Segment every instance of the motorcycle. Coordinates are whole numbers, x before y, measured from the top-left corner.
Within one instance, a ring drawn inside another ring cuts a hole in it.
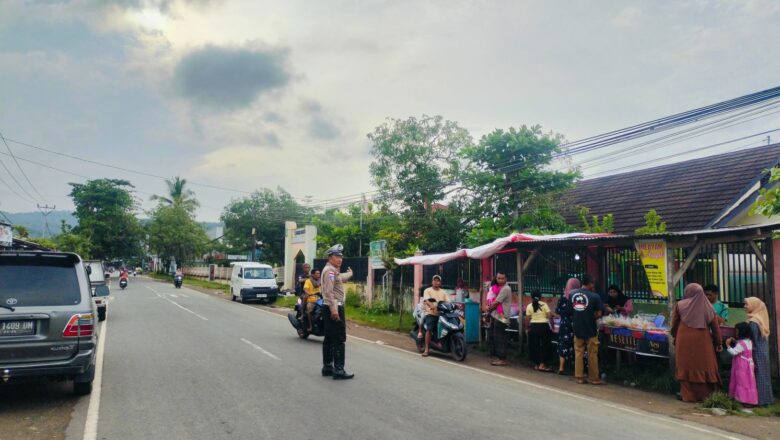
[[[299,297],[295,306],[295,313],[292,312],[288,313],[288,319],[297,332],[300,339],[306,339],[311,335],[320,336],[324,336],[324,319],[325,307],[322,299],[318,299],[311,314],[312,318],[311,331],[309,331],[309,322],[307,313],[305,311],[305,305],[301,297]]]
[[[180,289],[183,283],[183,276],[181,275],[176,275],[174,278],[174,282],[175,288]]]
[[[119,282],[119,287],[123,290],[127,287],[128,283],[128,280],[125,278],[121,278]]]
[[[429,349],[444,353],[451,354],[455,360],[460,361],[466,360],[467,352],[467,347],[464,336],[464,321],[459,310],[457,310],[453,304],[446,302],[440,302],[437,306],[439,317],[437,327],[432,333]],[[422,332],[422,337],[418,337],[419,330],[423,327],[425,316],[422,308],[422,304],[419,304],[413,313],[415,320],[415,324],[410,332],[410,336],[416,343],[417,348],[420,353],[424,352],[424,335],[425,331]]]

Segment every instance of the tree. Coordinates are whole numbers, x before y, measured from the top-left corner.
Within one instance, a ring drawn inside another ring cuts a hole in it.
[[[484,233],[472,234],[472,238],[479,235],[493,235],[497,232],[495,228],[500,228],[502,235],[516,230],[532,232],[561,232],[568,228],[560,212],[560,198],[556,196],[573,185],[575,180],[580,175],[578,171],[557,171],[549,168],[554,158],[561,153],[562,136],[554,133],[544,133],[540,125],[528,126],[523,125],[519,128],[498,129],[482,137],[477,145],[464,149],[463,154],[468,163],[463,173],[463,185],[468,189],[467,212],[467,217],[487,228]],[[510,217],[512,222],[500,221],[483,221],[483,219],[501,219]]]
[[[228,245],[240,252],[248,251],[252,246],[252,229],[255,228],[256,239],[264,244],[260,247],[263,261],[273,264],[282,264],[284,257],[285,221],[292,221],[303,222],[311,218],[311,211],[297,203],[289,193],[279,187],[275,192],[269,189],[257,190],[250,195],[240,199],[232,200],[224,209],[220,219],[225,223],[225,240]]]
[[[92,251],[92,246],[88,238],[73,231],[73,229],[65,220],[61,220],[61,232],[55,239],[58,249],[64,252],[72,252],[77,254],[83,258],[81,259],[91,259]]]
[[[614,232],[614,216],[610,213],[602,216],[600,220],[598,215],[593,215],[590,221],[588,218],[590,211],[588,207],[581,206],[578,210],[578,215],[582,223],[582,232],[591,233],[610,233]]]
[[[194,212],[200,205],[197,199],[195,199],[195,194],[192,190],[184,188],[186,187],[187,180],[178,176],[176,176],[173,181],[165,179],[165,181],[168,188],[168,196],[152,195],[150,199],[153,201],[157,201],[161,204],[169,206],[178,206],[182,207],[189,212]]]
[[[88,239],[91,244],[92,256],[99,259],[106,260],[117,258],[124,258],[139,255],[141,239],[141,227],[134,214],[137,207],[136,201],[131,193],[133,186],[127,180],[107,179],[90,180],[83,184],[71,183],[72,190],[69,195],[72,199],[76,208],[75,215],[80,223],[72,230],[77,234]]]
[[[410,116],[407,120],[392,119],[376,128],[368,137],[372,144],[371,153],[373,160],[370,169],[374,185],[379,189],[379,202],[422,215],[433,210],[433,203],[444,200],[447,194],[456,189],[460,178],[461,165],[460,150],[472,144],[472,139],[468,131],[458,126],[456,122],[446,121],[440,116],[430,116],[424,115],[419,119]]]
[[[656,234],[666,232],[667,227],[665,222],[663,222],[661,216],[657,213],[655,209],[651,209],[645,214],[644,218],[646,223],[645,226],[636,229],[634,234],[641,235],[652,234]]]
[[[776,187],[771,189],[761,188],[758,197],[751,207],[750,214],[755,215],[762,215],[767,217],[771,217],[780,213],[780,189]],[[768,183],[773,183],[780,180],[780,168],[771,168]]]
[[[13,234],[16,238],[24,240],[25,239],[29,238],[29,231],[25,226],[19,225],[13,225],[12,228]]]
[[[147,227],[149,237],[148,242],[150,250],[165,259],[173,257],[180,266],[186,259],[200,255],[204,251],[209,240],[203,228],[195,220],[192,214],[182,205],[167,205],[161,204],[152,212],[151,219]]]

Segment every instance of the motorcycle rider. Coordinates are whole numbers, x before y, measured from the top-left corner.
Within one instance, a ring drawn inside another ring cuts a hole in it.
[[[307,263],[304,263],[302,269],[303,269],[303,273],[299,275],[296,282],[295,291],[297,296],[303,298],[304,290],[304,285],[306,281],[310,278],[310,270],[311,266]]]
[[[345,358],[346,325],[343,305],[345,298],[343,283],[352,277],[352,271],[350,267],[346,273],[340,273],[340,269],[343,259],[343,245],[337,244],[326,251],[328,262],[322,272],[322,294],[326,305],[325,310],[323,352],[323,367],[321,372],[323,376],[332,376],[334,380],[352,379],[355,375],[344,370]]]
[[[308,320],[308,331],[312,332],[312,314],[317,300],[322,298],[321,291],[321,284],[320,280],[321,276],[321,271],[315,269],[311,273],[310,277],[305,282],[303,287],[304,297],[302,302],[305,306],[305,310]]]
[[[434,275],[431,282],[432,286],[426,289],[423,294],[423,309],[425,313],[424,324],[425,335],[424,350],[422,354],[423,358],[429,356],[429,349],[432,333],[437,330],[438,318],[439,320],[437,305],[441,302],[449,302],[449,298],[445,291],[441,288],[442,280],[440,275]],[[418,332],[418,337],[421,335]]]

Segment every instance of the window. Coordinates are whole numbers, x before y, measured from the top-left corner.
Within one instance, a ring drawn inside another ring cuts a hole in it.
[[[18,261],[14,260],[8,261],[0,260],[0,304],[11,304],[15,307],[40,306],[74,305],[81,303],[81,294],[75,267],[71,264],[55,265],[40,264],[40,262]]]
[[[244,279],[273,279],[274,277],[273,272],[271,268],[248,268],[244,270]]]

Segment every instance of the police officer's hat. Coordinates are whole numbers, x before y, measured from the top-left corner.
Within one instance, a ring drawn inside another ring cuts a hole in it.
[[[327,257],[334,256],[339,256],[339,257],[343,256],[343,247],[341,244],[337,244],[329,248],[326,252]]]

